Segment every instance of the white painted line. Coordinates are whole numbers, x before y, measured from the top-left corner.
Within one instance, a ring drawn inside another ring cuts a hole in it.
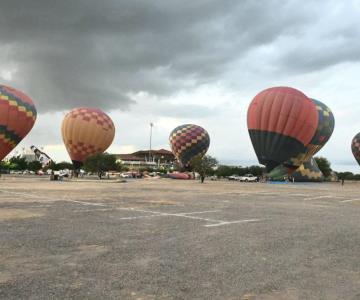
[[[104,209],[98,208],[100,209],[85,209],[73,210],[72,213],[78,213],[91,212],[106,211],[112,211],[115,209],[111,208],[102,208]]]
[[[312,197],[304,198],[304,200],[307,200],[305,201],[310,200],[322,199],[327,198],[335,198],[334,196],[328,195],[322,195],[324,196],[320,196]]]
[[[203,225],[206,227],[214,227],[226,225],[232,224],[243,223],[258,222],[261,220],[259,219],[249,219],[245,220],[241,220],[235,221],[223,222],[215,224]]]
[[[106,205],[101,203],[94,203],[82,201],[72,200],[66,200],[64,201],[76,203],[84,205],[97,206],[101,206],[106,207]]]
[[[195,212],[181,213],[177,213],[183,215],[196,214],[209,213],[216,212],[220,212],[217,210],[214,210],[210,211],[205,211]]]
[[[213,222],[226,222],[222,220],[217,220],[213,219],[205,218],[198,217],[185,215],[187,213],[166,213],[154,211],[137,209],[135,208],[119,208],[117,209],[123,210],[127,210],[139,212],[149,213],[153,214],[157,216],[174,216],[192,219],[196,219],[201,220]],[[196,212],[191,212],[194,213]],[[200,213],[202,213],[201,211]]]
[[[153,214],[153,215],[142,216],[128,217],[119,218],[116,220],[129,220],[138,219],[147,218],[160,217],[158,216],[162,217],[165,215],[157,215]]]
[[[360,199],[347,199],[349,200],[345,200],[339,201],[343,203],[351,202],[360,201]]]
[[[0,190],[0,192],[5,193],[16,195],[25,196],[28,198],[43,199],[48,199],[48,197],[44,197],[42,196],[36,195],[29,193],[23,193],[8,191]]]

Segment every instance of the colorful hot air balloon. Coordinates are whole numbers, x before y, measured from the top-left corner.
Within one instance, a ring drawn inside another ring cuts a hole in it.
[[[320,182],[324,180],[324,177],[317,164],[314,158],[312,157],[305,162],[298,168],[294,172],[290,169],[286,167],[282,164],[275,168],[269,173],[267,175],[270,180],[277,181],[282,181],[285,179],[293,177],[295,182]]]
[[[297,182],[321,182],[324,180],[324,176],[313,157],[311,157],[311,158],[302,164],[292,175],[293,178],[294,176],[294,181]]]
[[[323,103],[314,99],[310,100],[315,104],[318,115],[318,122],[317,127],[315,133],[310,142],[306,147],[305,151],[296,156],[291,158],[283,164],[294,170],[300,166],[305,162],[308,162],[327,142],[330,138],[333,132],[335,124],[334,116],[330,108]]]
[[[305,152],[307,146],[310,142],[314,135],[318,124],[318,114],[314,103],[300,91],[289,87],[274,87],[265,90],[256,95],[248,107],[247,120],[249,134],[257,156],[260,163],[265,165],[268,171],[270,171],[280,164],[301,153]]]
[[[210,138],[206,130],[198,125],[190,124],[185,124],[175,128],[171,133],[169,137],[170,145],[173,153],[182,166],[183,167],[188,167],[190,161],[193,157],[198,156],[203,156],[207,151],[209,147],[210,143]]]
[[[2,160],[29,132],[32,128],[35,122],[37,114],[35,106],[31,99],[23,93],[10,87],[0,85],[0,160]]]
[[[352,152],[355,158],[359,165],[360,165],[360,133],[358,133],[352,140],[351,146]]]
[[[107,115],[99,109],[80,107],[82,108],[76,108],[67,113],[63,120],[61,130],[64,143],[74,165],[76,169],[80,168],[84,160],[89,156],[104,152],[112,143],[115,133],[115,128],[113,123],[109,116]]]

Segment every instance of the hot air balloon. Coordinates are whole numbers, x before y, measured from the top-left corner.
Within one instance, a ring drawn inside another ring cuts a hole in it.
[[[196,156],[203,156],[207,151],[209,147],[210,143],[210,138],[206,130],[198,125],[190,124],[185,124],[175,128],[171,133],[169,137],[170,146],[174,155],[177,159],[183,168],[188,167],[191,159]]]
[[[75,168],[78,169],[82,166],[83,162],[87,157],[104,152],[111,144],[114,138],[115,132],[115,128],[113,123],[109,116],[107,115],[99,109],[82,107],[80,108],[75,108],[66,114],[63,120],[61,130],[64,143],[73,163]]]
[[[2,160],[31,130],[35,122],[37,114],[35,106],[31,99],[28,96],[21,92],[8,86],[0,85],[0,160]]]
[[[293,176],[295,182],[321,182],[324,180],[324,176],[313,157],[310,158],[310,159],[305,162],[293,173],[292,174],[292,178]]]
[[[295,182],[321,182],[325,179],[315,160],[312,156],[310,159],[305,162],[298,168],[294,171],[286,167],[282,164],[275,168],[269,173],[267,175],[270,180],[277,181],[282,181],[288,178],[293,178]]]
[[[308,162],[327,142],[330,138],[333,132],[335,124],[335,120],[332,112],[328,106],[321,102],[312,98],[311,101],[315,104],[318,115],[318,122],[317,127],[315,133],[310,142],[306,147],[306,150],[295,157],[291,158],[283,164],[293,170],[294,170],[300,166],[305,162]]]
[[[247,116],[248,131],[257,156],[260,163],[266,166],[268,172],[284,162],[306,151],[306,147],[310,142],[314,135],[318,124],[318,115],[315,104],[306,96],[301,92],[293,88],[287,87],[274,87],[265,90],[256,95],[249,106]]]
[[[359,165],[360,165],[360,133],[358,133],[353,139],[351,145],[352,152],[355,158]]]

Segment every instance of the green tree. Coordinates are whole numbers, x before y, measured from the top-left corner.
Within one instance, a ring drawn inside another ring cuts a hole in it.
[[[28,164],[25,158],[20,156],[14,156],[9,159],[10,164],[10,168],[13,170],[20,170],[22,171],[28,169]]]
[[[0,161],[0,174],[3,173],[9,173],[10,167],[10,163],[5,161]]]
[[[69,170],[73,170],[74,168],[73,164],[69,162],[63,161],[59,163],[56,163],[56,167],[60,170],[69,169]]]
[[[319,168],[326,178],[330,176],[332,171],[330,162],[324,157],[314,157],[315,160]]]
[[[116,162],[116,157],[113,155],[106,153],[100,153],[102,154],[97,154],[89,157],[85,160],[84,164],[84,168],[87,172],[91,172],[99,174],[98,175],[99,179],[101,179],[105,172],[108,171],[121,171],[118,169],[122,166]]]
[[[214,172],[214,168],[217,166],[218,162],[217,160],[209,155],[205,155],[207,156],[200,157],[198,156],[191,159],[190,164],[191,169],[196,172],[200,174],[201,183],[203,183],[206,176],[211,174]]]
[[[36,161],[32,161],[28,163],[28,170],[36,172],[40,170],[41,168],[42,170],[42,165],[39,161],[35,160]]]

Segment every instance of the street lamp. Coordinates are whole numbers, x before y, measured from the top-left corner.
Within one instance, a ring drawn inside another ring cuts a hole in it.
[[[151,121],[150,123],[150,140],[149,155],[149,162],[151,162],[151,156],[152,140],[152,128],[154,125]]]

